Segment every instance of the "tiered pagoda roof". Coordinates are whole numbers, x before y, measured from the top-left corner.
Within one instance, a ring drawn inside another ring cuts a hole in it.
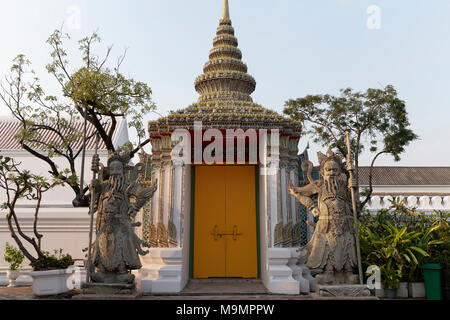
[[[203,73],[195,81],[195,89],[200,95],[198,101],[187,108],[173,112],[168,116],[149,123],[149,136],[158,136],[165,133],[169,133],[178,128],[193,129],[194,121],[202,121],[203,128],[232,129],[241,128],[245,130],[250,128],[257,129],[280,129],[285,133],[299,136],[301,128],[300,124],[284,117],[273,111],[265,108],[253,102],[251,95],[256,89],[256,81],[248,72],[247,66],[242,60],[242,53],[238,47],[238,43],[230,17],[228,0],[224,0],[222,17],[213,42],[213,47],[210,51],[209,58],[203,69]]]

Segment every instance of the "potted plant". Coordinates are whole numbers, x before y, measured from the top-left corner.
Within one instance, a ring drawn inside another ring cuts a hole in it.
[[[19,163],[15,162],[12,158],[0,156],[0,188],[5,191],[7,201],[2,204],[2,209],[7,210],[6,218],[11,237],[13,238],[22,254],[29,260],[33,270],[30,274],[33,279],[33,291],[36,296],[47,295],[54,295],[66,292],[71,289],[71,282],[69,278],[74,270],[67,267],[74,264],[70,255],[62,254],[62,250],[56,250],[53,255],[46,251],[42,251],[42,239],[43,235],[39,233],[37,227],[38,223],[39,211],[43,195],[47,191],[62,183],[57,179],[50,183],[48,180],[41,176],[33,175],[29,171],[19,168]],[[16,204],[19,199],[23,199],[34,201],[35,207],[32,236],[25,233],[21,227],[20,220],[16,211]],[[28,248],[24,245],[27,244]]]
[[[7,272],[7,277],[9,281],[8,287],[13,287],[17,286],[16,283],[16,279],[19,278],[21,265],[24,259],[24,256],[22,252],[12,246],[7,242],[6,245],[5,249],[4,260],[10,264],[9,270]]]
[[[428,256],[427,252],[418,245],[420,239],[424,238],[422,233],[417,231],[412,231],[408,232],[408,226],[404,218],[408,211],[401,203],[393,202],[391,209],[382,209],[375,215],[368,214],[362,217],[360,222],[360,236],[361,252],[366,266],[375,265],[380,267],[382,282],[384,289],[384,293],[390,298],[396,297],[399,286],[401,280],[408,280],[410,274],[415,274],[419,264],[419,260],[423,257]],[[404,291],[400,297],[407,297]]]
[[[381,274],[381,280],[386,297],[392,299],[397,297],[397,292],[402,273],[404,263],[404,259],[399,251],[400,248],[399,243],[401,238],[404,234],[403,230],[398,230],[389,222],[384,221],[379,224],[375,223],[371,224],[361,224],[360,235],[361,251],[366,265],[376,265],[380,268]],[[379,216],[374,218],[379,220]]]
[[[440,211],[436,211],[430,215],[428,214],[417,212],[413,209],[408,209],[402,201],[397,200],[392,202],[391,210],[392,209],[401,215],[396,215],[396,222],[397,226],[404,226],[413,236],[408,242],[408,246],[421,254],[415,255],[410,255],[405,270],[404,278],[409,281],[409,287],[410,297],[417,298],[424,298],[426,294],[423,269],[431,271],[424,271],[428,274],[439,273],[440,265],[430,265],[430,263],[441,263],[448,260],[448,251],[445,250],[445,230],[448,230],[448,224],[450,213]],[[437,283],[434,287],[440,287]],[[435,280],[440,283],[439,279]],[[435,289],[440,292],[439,288]]]
[[[425,298],[426,296],[425,289],[425,285],[423,275],[423,273],[420,267],[420,264],[417,265],[408,269],[410,269],[407,276],[408,286],[408,296],[411,298]]]
[[[54,250],[53,254],[47,251],[42,251],[44,257],[37,260],[31,263],[33,270],[30,275],[33,279],[33,293],[38,296],[55,295],[67,292],[73,289],[72,280],[73,269],[69,268],[73,263],[72,257],[68,254],[63,254],[62,249]]]
[[[384,291],[386,298],[391,299],[396,299],[398,294],[399,283],[402,276],[402,266],[395,263],[391,260],[387,264],[380,267]]]

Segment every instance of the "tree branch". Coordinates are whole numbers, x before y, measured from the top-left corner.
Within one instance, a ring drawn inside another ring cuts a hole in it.
[[[148,139],[138,145],[137,147],[130,152],[130,157],[133,158],[136,153],[142,148],[149,143],[150,143],[150,141],[152,140]]]
[[[42,189],[41,191],[39,187],[37,189],[36,187],[37,197],[37,203],[35,209],[34,219],[33,226],[33,230],[38,242],[37,244],[39,249],[41,249],[41,239],[43,236],[42,234],[38,233],[37,229],[38,215],[40,209],[42,197]]]
[[[362,203],[361,201],[360,210],[361,211],[368,202],[370,200],[373,190],[372,180],[373,174],[373,167],[376,160],[381,154],[388,153],[388,152],[384,150],[380,152],[379,152],[372,160],[369,172],[369,188],[368,193],[366,196],[366,197]]]

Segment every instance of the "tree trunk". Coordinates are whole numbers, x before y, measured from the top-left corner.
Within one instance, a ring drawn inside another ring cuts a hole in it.
[[[10,232],[11,237],[13,238],[21,251],[25,256],[28,259],[33,263],[37,261],[37,259],[33,257],[25,247],[20,239],[17,235],[13,227],[12,222],[12,217],[15,216],[15,212],[12,206],[9,207],[9,212],[7,216],[8,228]],[[17,228],[19,229],[19,227],[16,221]]]
[[[42,197],[42,192],[41,190],[37,190],[37,202],[35,210],[34,218],[33,229],[35,235],[37,239],[37,245],[39,249],[40,251],[41,249],[41,239],[43,236],[43,235],[38,233],[37,228],[38,215],[41,203]]]

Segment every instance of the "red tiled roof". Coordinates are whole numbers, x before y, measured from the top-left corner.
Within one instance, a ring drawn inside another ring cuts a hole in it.
[[[450,167],[394,167],[381,166],[373,168],[372,181],[372,185],[450,185]],[[369,175],[370,167],[359,167],[358,173],[359,177],[359,185],[369,185]]]
[[[21,130],[21,125],[19,121],[11,117],[0,117],[0,150],[22,150],[22,148],[15,136]],[[42,130],[43,137],[43,141],[48,142],[58,142],[62,140],[56,135],[57,134],[47,130]],[[95,150],[95,136],[87,140],[86,150]],[[74,122],[73,128],[82,131],[84,127],[84,120]],[[87,125],[87,135],[88,137],[95,132],[95,127],[88,122]],[[78,150],[82,148],[82,139],[81,139],[72,145],[73,150]],[[122,119],[118,119],[116,129],[113,135],[113,142],[115,139]],[[106,146],[101,139],[99,145],[99,150],[106,150]],[[111,126],[110,120],[104,124],[105,129],[108,131]]]

